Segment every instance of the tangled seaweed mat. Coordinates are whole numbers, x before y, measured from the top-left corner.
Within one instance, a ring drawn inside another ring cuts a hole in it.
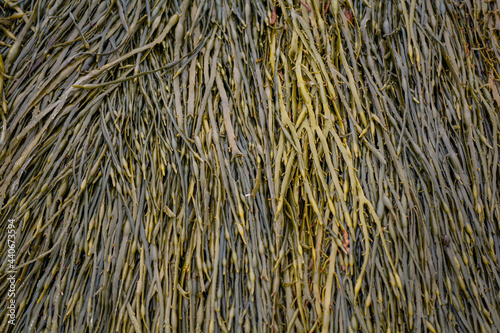
[[[2,122],[0,150],[1,263],[1,332],[356,332],[450,332],[497,332],[500,328],[499,225],[500,7],[498,1],[346,1],[138,0],[78,1],[40,0],[36,1],[1,1],[0,33]],[[15,219],[16,325],[8,324],[9,259],[7,236],[8,219]]]

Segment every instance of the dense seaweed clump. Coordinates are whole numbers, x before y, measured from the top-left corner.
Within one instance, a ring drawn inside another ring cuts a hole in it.
[[[451,332],[497,332],[500,327],[500,200],[499,187],[500,47],[500,5],[498,1],[252,0],[126,0],[88,1],[54,0],[12,1],[0,1],[0,213],[1,332]],[[10,322],[10,301],[15,304],[15,323]],[[16,228],[14,247],[6,231]]]

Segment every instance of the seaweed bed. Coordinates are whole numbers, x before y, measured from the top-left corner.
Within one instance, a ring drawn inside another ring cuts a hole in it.
[[[1,332],[358,332],[498,332],[500,328],[500,237],[499,151],[500,83],[500,1],[254,0],[129,0],[83,1],[56,0],[4,1],[0,1],[0,218]],[[9,301],[15,301],[15,325],[9,322]],[[10,270],[15,270],[15,298],[11,294]],[[14,247],[6,234],[16,229]]]

